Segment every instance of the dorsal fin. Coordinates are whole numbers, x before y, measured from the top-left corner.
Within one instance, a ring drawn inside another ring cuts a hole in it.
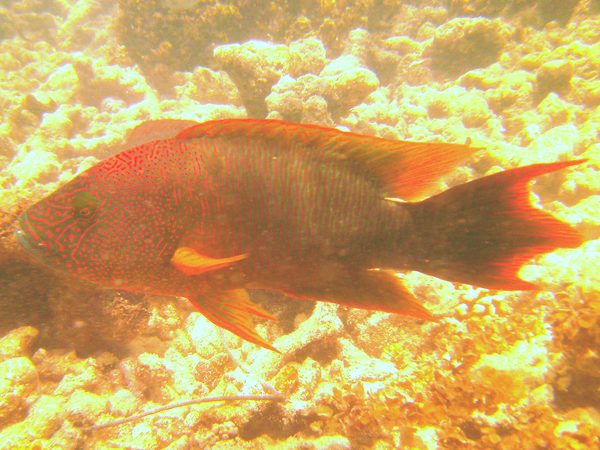
[[[198,123],[190,120],[168,119],[161,119],[159,120],[152,120],[141,123],[131,130],[127,135],[124,146],[125,149],[135,147],[151,141],[172,138],[185,129],[189,128]]]
[[[278,142],[287,141],[312,147],[320,158],[352,161],[358,167],[382,183],[389,196],[399,197],[406,200],[415,200],[424,195],[435,183],[438,179],[449,172],[456,164],[476,151],[466,145],[437,143],[422,143],[392,140],[346,132],[335,129],[318,126],[263,119],[228,119],[204,122],[186,129],[177,135],[177,139],[190,139],[204,136],[209,137],[221,137],[270,139]]]

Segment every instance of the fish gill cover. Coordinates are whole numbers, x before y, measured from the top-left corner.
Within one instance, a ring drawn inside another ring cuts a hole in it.
[[[600,433],[598,410],[599,285],[599,160],[598,1],[508,1],[350,2],[266,2],[254,10],[244,2],[66,2],[6,1],[0,8],[0,184],[0,447],[122,448],[272,448],[308,446],[315,448],[593,448]],[[227,334],[223,338],[239,364],[230,359],[215,328],[185,301],[97,289],[33,263],[20,248],[13,233],[20,213],[88,168],[122,149],[131,129],[150,119],[174,118],[198,122],[249,116],[316,124],[389,139],[459,143],[482,149],[438,184],[435,193],[493,173],[526,165],[587,158],[587,163],[535,180],[533,203],[579,230],[586,242],[580,248],[559,250],[531,261],[519,274],[540,288],[534,292],[488,290],[408,272],[399,276],[406,287],[438,318],[431,322],[329,304],[293,301],[267,291],[255,291],[251,299],[279,319],[259,323],[256,330],[284,354],[280,356]],[[246,402],[181,407],[115,427],[86,432],[86,427],[124,418],[173,402],[198,397],[264,395],[266,382],[286,397],[282,403]]]

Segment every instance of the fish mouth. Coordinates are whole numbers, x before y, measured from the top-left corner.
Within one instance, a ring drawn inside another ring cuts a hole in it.
[[[47,246],[42,242],[33,240],[31,234],[28,230],[31,228],[29,223],[27,214],[23,213],[20,217],[18,221],[18,226],[15,232],[18,241],[23,248],[29,252],[36,255],[40,255],[43,248]]]
[[[33,252],[35,247],[31,242],[29,238],[25,232],[21,229],[17,228],[15,232],[17,239],[21,246],[25,248],[28,251]]]

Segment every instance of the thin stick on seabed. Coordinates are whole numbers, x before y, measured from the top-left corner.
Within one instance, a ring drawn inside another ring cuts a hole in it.
[[[118,426],[130,422],[138,420],[147,416],[173,409],[203,403],[225,401],[223,402],[244,401],[272,401],[279,402],[284,401],[284,397],[281,395],[238,395],[236,396],[223,396],[209,397],[198,399],[187,400],[173,403],[142,413],[102,424],[94,425],[83,429],[84,432],[89,432],[101,429]]]
[[[284,396],[279,392],[269,383],[263,380],[259,380],[263,388],[271,395],[246,395],[209,397],[198,399],[186,400],[169,404],[149,411],[113,421],[84,428],[84,432],[90,432],[101,429],[118,426],[123,424],[141,419],[147,416],[152,415],[172,409],[197,404],[222,401],[230,402],[235,401],[271,401],[280,402],[285,400]],[[246,373],[251,374],[250,368],[235,355],[226,343],[221,329],[218,329],[219,338],[230,359]]]

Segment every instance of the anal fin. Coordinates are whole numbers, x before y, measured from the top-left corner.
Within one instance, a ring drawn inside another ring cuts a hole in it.
[[[423,306],[413,296],[390,271],[375,269],[371,269],[348,274],[336,283],[331,283],[322,287],[303,287],[299,289],[294,289],[294,292],[285,291],[287,295],[296,296],[307,300],[332,302],[342,305],[363,309],[387,312],[428,320],[434,319],[431,313]]]
[[[246,289],[235,289],[232,290],[206,295],[199,299],[193,298],[190,300],[199,312],[216,325],[225,329],[248,341],[256,344],[270,350],[278,351],[262,338],[255,330],[252,320],[252,315],[266,319],[275,320],[276,318],[250,300]]]

